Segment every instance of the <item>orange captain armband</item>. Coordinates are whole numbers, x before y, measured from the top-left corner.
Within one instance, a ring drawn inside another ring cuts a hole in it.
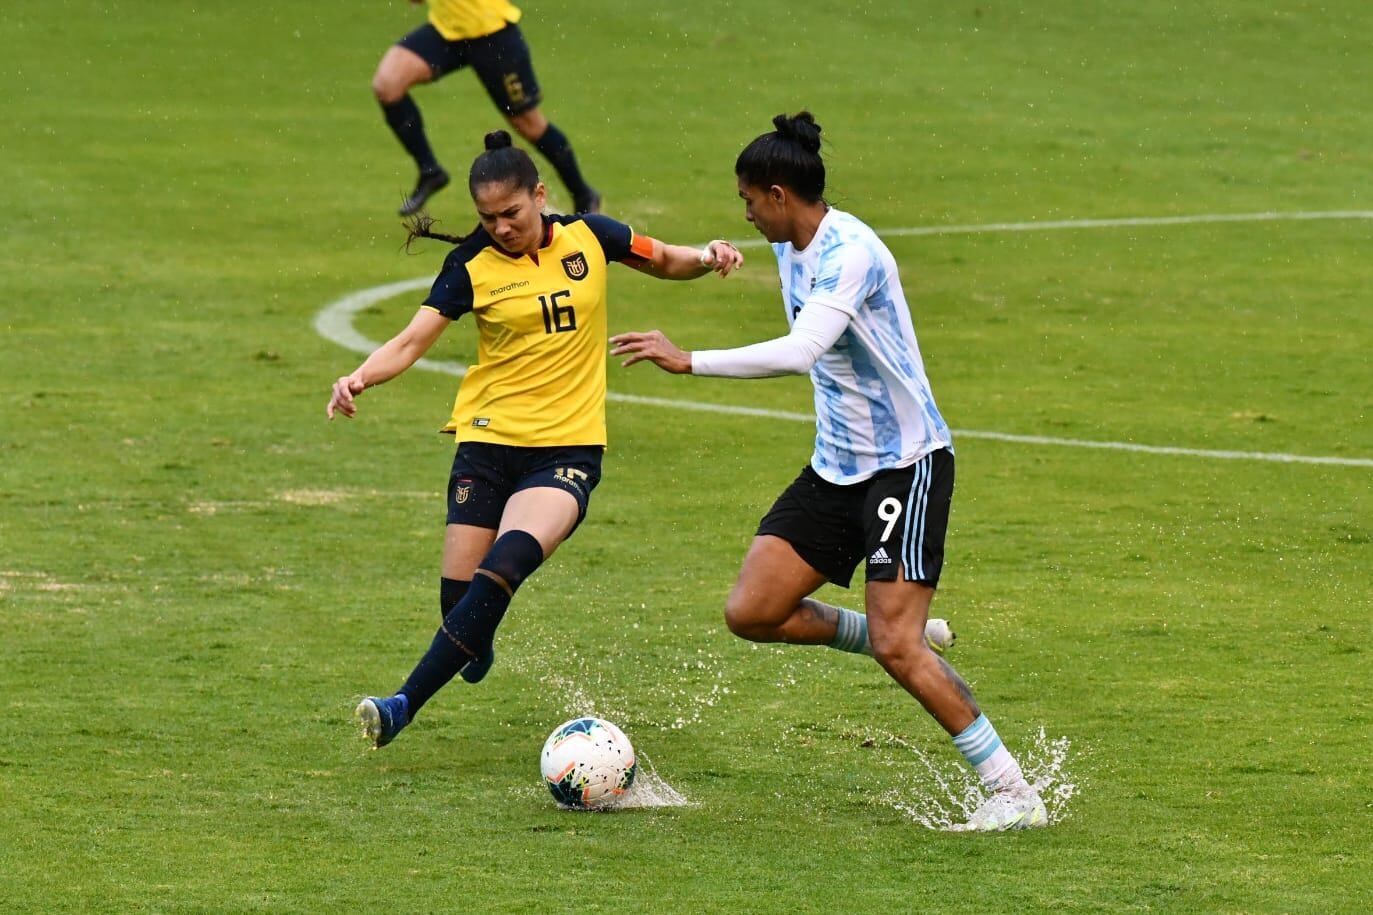
[[[648,262],[652,261],[655,241],[652,237],[644,236],[634,233],[630,245],[630,256],[625,260],[641,261]]]

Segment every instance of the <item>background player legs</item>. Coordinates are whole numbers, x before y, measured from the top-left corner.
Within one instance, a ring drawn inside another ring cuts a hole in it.
[[[827,645],[835,638],[839,610],[807,596],[826,582],[826,577],[803,560],[787,540],[771,535],[755,536],[738,578],[726,602],[725,616],[728,627],[734,634],[752,641]]]
[[[554,167],[563,182],[573,196],[575,211],[579,213],[600,212],[600,196],[583,178],[572,147],[567,137],[543,115],[540,108],[536,106],[520,113],[507,115],[508,122],[526,140],[534,145]]]
[[[898,579],[894,581],[869,581],[866,586],[866,608],[869,635],[875,657],[885,670],[912,695],[951,736],[958,735],[977,719],[981,712],[967,685],[949,664],[931,650],[919,634],[923,632],[934,589],[922,584]]]
[[[410,87],[433,80],[433,70],[423,58],[405,47],[393,45],[386,51],[372,79],[372,90],[382,108],[386,121],[399,141],[415,162],[420,173],[416,189],[401,210],[403,216],[417,211],[428,197],[448,183],[448,176],[438,162],[426,137],[420,110],[408,93]]]

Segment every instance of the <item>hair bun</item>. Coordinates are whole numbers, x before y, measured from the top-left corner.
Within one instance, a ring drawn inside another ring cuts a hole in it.
[[[776,131],[783,138],[795,141],[807,152],[818,153],[821,147],[820,135],[822,127],[815,122],[812,113],[804,110],[791,117],[784,114],[777,115],[773,120]]]
[[[484,148],[487,150],[494,150],[513,146],[511,136],[506,130],[496,130],[486,134],[484,138]]]

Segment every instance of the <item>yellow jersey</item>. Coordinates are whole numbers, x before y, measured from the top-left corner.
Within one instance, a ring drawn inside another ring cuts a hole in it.
[[[479,338],[477,364],[469,368],[457,395],[450,420],[441,431],[454,433],[457,440],[530,447],[606,445],[605,401],[608,330],[606,307],[607,265],[614,261],[640,263],[652,256],[652,239],[635,235],[628,226],[601,215],[569,216],[544,216],[544,242],[534,255],[514,255],[504,250],[480,227],[448,255],[424,305],[453,321],[470,312],[476,320]]]
[[[446,40],[454,41],[478,38],[494,33],[519,20],[522,12],[506,0],[429,0],[429,21]]]

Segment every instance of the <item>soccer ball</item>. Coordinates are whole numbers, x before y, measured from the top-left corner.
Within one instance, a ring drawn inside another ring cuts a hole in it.
[[[942,655],[953,645],[956,635],[951,628],[948,620],[937,618],[927,619],[925,634],[927,645],[936,653]]]
[[[566,722],[554,729],[545,743],[541,755],[542,776],[554,798],[562,806],[579,809],[603,808],[617,802],[632,785],[637,771],[635,752],[627,736],[612,722],[593,717],[583,717]]]

